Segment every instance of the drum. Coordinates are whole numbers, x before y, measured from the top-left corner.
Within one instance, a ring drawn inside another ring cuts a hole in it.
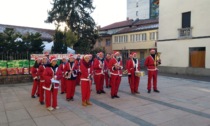
[[[140,76],[144,76],[145,74],[145,72],[143,71],[135,71],[135,76],[140,77]]]

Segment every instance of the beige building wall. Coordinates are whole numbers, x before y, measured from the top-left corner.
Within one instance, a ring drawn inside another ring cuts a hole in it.
[[[209,15],[210,9],[210,0],[169,0],[161,0],[159,11],[160,9],[159,22],[159,40],[161,41],[158,41],[157,46],[158,51],[162,53],[161,56],[162,62],[161,66],[180,67],[189,67],[189,48],[192,47],[206,47],[205,69],[206,68],[210,68],[210,24],[209,26],[210,20],[210,13]],[[187,12],[188,12],[191,11],[191,19],[192,35],[193,39],[179,39],[178,29],[182,27],[182,13]],[[195,38],[198,37],[200,38]]]
[[[140,58],[144,58],[149,55],[149,49],[154,48],[156,48],[156,46],[155,44],[157,40],[158,35],[158,31],[156,28],[155,30],[151,30],[136,32],[121,34],[117,34],[112,36],[112,49],[115,50],[128,50],[130,52],[136,52],[139,59]],[[133,41],[133,39],[131,37],[135,36],[134,38],[136,39],[136,36],[135,35],[139,35],[146,34],[146,40],[138,40],[142,37],[139,36],[139,39],[137,38],[138,41]],[[123,36],[127,36],[126,41],[120,42],[116,42],[116,38],[117,36],[119,40],[119,37],[125,37]],[[152,41],[150,38],[151,33],[150,35],[151,32],[153,34]]]
[[[210,34],[210,24],[209,26],[210,18],[210,13],[209,15],[210,9],[210,0],[161,0],[159,8],[160,15],[159,16],[159,40],[171,39],[175,39],[178,38],[178,29],[181,28],[182,22],[182,13],[186,12],[191,11],[191,25],[193,29],[192,32],[193,37],[204,36],[209,36]]]
[[[112,37],[110,36],[108,37],[101,37],[101,39],[98,39],[95,44],[94,46],[94,50],[96,48],[101,48],[105,50],[107,54],[108,53],[112,53]],[[110,40],[110,45],[107,45],[106,39],[107,41],[107,39]]]
[[[206,47],[205,65],[205,68],[210,68],[210,38],[205,38],[207,39],[202,39],[184,40],[174,41],[162,42],[158,42],[158,43],[157,47],[159,52],[161,52],[161,59],[162,63],[161,66],[181,67],[189,67],[189,48],[194,47]]]

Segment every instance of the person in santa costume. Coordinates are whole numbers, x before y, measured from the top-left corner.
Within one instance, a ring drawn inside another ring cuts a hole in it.
[[[64,69],[65,73],[66,85],[66,100],[69,101],[73,101],[74,99],[75,90],[76,84],[76,79],[78,70],[78,66],[76,60],[75,62],[75,58],[73,54],[70,54],[69,57],[69,62],[67,62]]]
[[[110,74],[109,76],[110,72],[108,66],[109,66],[109,62],[111,59],[111,55],[110,54],[106,54],[105,65],[104,67],[105,75],[106,88],[110,88],[111,87],[110,82]]]
[[[128,68],[130,60],[132,60],[133,57],[131,53],[129,56],[129,59],[126,60],[126,69],[128,73],[129,69],[128,71],[129,68]],[[128,74],[128,82],[130,86],[131,83],[131,74]]]
[[[38,70],[41,63],[41,58],[35,57],[35,63],[33,67],[32,66],[32,70],[33,84],[31,93],[31,97],[33,98],[37,98],[35,96],[35,93],[39,98],[39,89],[40,91],[39,87],[40,81],[40,76]]]
[[[104,64],[105,66],[104,60],[104,56],[103,52],[100,52],[98,56],[99,57],[95,59],[93,64],[94,76],[95,84],[96,86],[96,90],[97,94],[105,93],[104,89],[103,91],[104,81]]]
[[[55,56],[51,56],[50,59],[50,65],[45,69],[43,74],[45,81],[45,85],[43,87],[45,90],[45,96],[46,108],[50,111],[54,110],[55,109],[59,109],[59,107],[57,103],[57,99],[59,84],[61,82],[57,81],[60,80],[62,78],[62,74],[61,70],[57,69],[59,68],[57,64],[57,58]]]
[[[128,69],[128,76],[130,76],[130,85],[131,93],[134,94],[140,94],[140,92],[138,90],[140,79],[140,77],[136,76],[135,73],[136,72],[140,71],[140,62],[137,58],[137,54],[134,52],[130,55],[133,55],[130,57],[132,57],[128,62],[128,67],[127,65]]]
[[[65,83],[66,80],[64,76],[64,72],[65,64],[67,63],[67,59],[64,57],[62,58],[62,62],[59,66],[59,70],[60,69],[63,75],[61,81],[61,94],[67,93],[66,92],[66,81]]]
[[[114,98],[119,98],[119,96],[117,95],[119,87],[121,80],[123,66],[122,65],[122,61],[120,57],[120,53],[116,51],[114,51],[114,55],[112,59],[110,60],[109,65],[110,72],[111,76],[111,96],[112,100]]]
[[[91,76],[92,70],[91,72],[90,56],[88,55],[84,55],[82,60],[81,61],[81,67],[80,65],[81,73],[81,88],[82,100],[82,104],[83,106],[92,105],[92,103],[90,103],[90,99],[91,85]]]
[[[78,67],[78,71],[76,81],[76,85],[80,85],[80,80],[81,74],[80,65],[81,59],[80,54],[77,54],[76,62],[77,62]]]
[[[43,63],[39,66],[39,70],[38,70],[40,77],[40,88],[39,86],[40,90],[40,94],[39,92],[40,98],[39,96],[39,101],[41,105],[44,105],[44,91],[43,86],[45,85],[45,81],[44,78],[43,73],[46,68],[48,64],[48,58],[47,57],[43,57],[42,62]]]
[[[145,61],[145,63],[144,63],[147,68],[148,72],[148,82],[147,89],[149,94],[151,91],[151,81],[153,78],[153,88],[154,92],[158,93],[160,92],[157,88],[157,70],[158,72],[157,66],[162,63],[161,62],[160,60],[156,60],[156,53],[155,49],[151,49],[150,52],[150,56],[147,57]]]

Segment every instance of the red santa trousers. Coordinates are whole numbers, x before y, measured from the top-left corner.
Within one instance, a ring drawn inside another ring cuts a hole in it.
[[[56,88],[52,89],[50,92],[49,90],[45,90],[45,96],[46,94],[45,98],[46,102],[46,106],[47,108],[51,106],[54,108],[58,107],[57,106],[57,101],[58,89],[54,89]]]
[[[147,89],[150,90],[151,90],[151,82],[153,78],[153,89],[156,90],[157,90],[157,70],[155,71],[148,71],[148,84]]]
[[[76,80],[66,80],[66,99],[69,99],[74,97],[76,84]]]
[[[98,74],[100,75],[94,75],[94,79],[96,87],[96,91],[102,91],[103,90],[104,82],[104,75],[102,74]]]
[[[109,85],[110,87],[110,78],[108,74],[109,73],[105,73],[105,80],[107,88]]]
[[[90,97],[90,89],[91,91],[90,86],[91,85],[89,81],[81,81],[81,90],[82,98],[82,102],[84,102],[89,101]]]
[[[131,78],[130,83],[131,93],[139,92],[138,91],[139,84],[140,80],[140,77],[135,76],[135,74],[131,74],[130,80]]]
[[[77,74],[76,81],[76,85],[80,85],[80,81],[81,73],[79,71]]]
[[[111,75],[111,96],[116,96],[118,92],[119,87],[121,80],[121,76],[117,75]]]
[[[44,91],[43,87],[45,84],[45,82],[40,82],[39,86],[40,84],[39,88],[40,90],[39,97],[39,102],[44,102]]]
[[[39,91],[40,93],[39,88],[39,83],[41,82],[34,80],[33,83],[32,89],[31,96],[34,96],[36,94],[38,97],[39,95]]]
[[[63,76],[61,79],[61,92],[66,92],[66,80]]]

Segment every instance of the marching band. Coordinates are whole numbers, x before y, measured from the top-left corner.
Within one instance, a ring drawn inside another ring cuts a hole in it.
[[[35,59],[35,63],[32,69],[33,84],[31,93],[31,97],[34,98],[39,97],[39,101],[41,105],[46,105],[47,110],[51,111],[55,109],[59,109],[57,101],[57,97],[59,88],[61,85],[61,94],[66,94],[66,101],[74,101],[75,90],[77,85],[81,85],[81,94],[82,106],[93,105],[90,101],[92,83],[95,83],[96,93],[97,94],[107,93],[104,90],[104,85],[106,88],[110,88],[110,95],[112,99],[116,98],[120,98],[118,91],[120,86],[121,80],[123,74],[128,74],[128,81],[132,95],[140,94],[139,89],[140,77],[144,74],[140,69],[140,61],[137,57],[137,53],[133,52],[129,55],[129,58],[126,62],[125,68],[123,68],[122,56],[119,51],[114,51],[114,54],[108,54],[107,53],[105,57],[103,52],[97,53],[97,57],[93,59],[93,56],[90,54],[81,55],[79,54],[75,55],[71,54],[67,57],[62,59],[62,63],[59,65],[57,65],[57,58],[53,55],[50,57],[45,55],[43,58],[37,57]],[[144,64],[147,68],[148,72],[148,80],[147,87],[148,93],[151,93],[151,80],[153,79],[153,91],[157,93],[161,92],[157,88],[157,66],[161,64],[160,56],[157,54],[155,49],[150,49],[150,55],[146,59]]]

